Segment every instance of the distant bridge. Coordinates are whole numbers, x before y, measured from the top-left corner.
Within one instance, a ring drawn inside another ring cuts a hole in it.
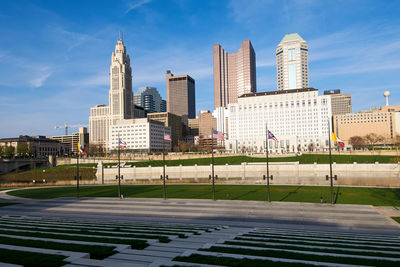
[[[37,168],[41,168],[50,167],[50,163],[48,158],[37,159],[35,158],[33,159],[0,159],[0,175],[12,172],[16,172]]]

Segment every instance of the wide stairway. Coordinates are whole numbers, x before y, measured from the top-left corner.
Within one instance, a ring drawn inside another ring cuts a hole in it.
[[[0,219],[0,266],[68,266],[72,267],[93,266],[236,266],[270,266],[274,265],[297,266],[395,266],[400,265],[400,236],[344,232],[335,232],[279,228],[229,227],[221,225],[191,224],[180,224],[160,222],[111,220],[23,216],[12,216],[2,215]]]

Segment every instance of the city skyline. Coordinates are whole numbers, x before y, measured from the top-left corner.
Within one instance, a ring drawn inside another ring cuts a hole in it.
[[[196,80],[196,115],[201,109],[213,110],[213,103],[212,46],[218,43],[228,51],[235,51],[242,40],[251,40],[257,55],[257,91],[277,90],[276,78],[275,49],[285,34],[297,32],[309,45],[309,85],[320,90],[320,95],[324,90],[341,89],[343,93],[352,95],[353,113],[386,104],[382,93],[387,90],[391,91],[390,104],[398,104],[400,100],[400,86],[398,79],[400,53],[398,49],[400,42],[400,30],[392,25],[398,25],[400,19],[395,16],[400,9],[394,0],[381,3],[370,1],[338,1],[322,4],[317,1],[289,1],[281,6],[276,6],[273,1],[263,2],[227,1],[192,3],[177,1],[118,1],[111,12],[107,3],[83,3],[77,8],[77,1],[56,3],[39,1],[20,1],[16,3],[3,3],[3,9],[0,13],[0,33],[6,37],[0,45],[0,109],[2,129],[0,137],[11,137],[23,134],[59,135],[63,131],[54,129],[54,125],[69,124],[88,124],[88,109],[97,104],[107,104],[107,93],[109,89],[109,53],[115,45],[120,29],[124,34],[123,38],[132,62],[133,90],[145,85],[157,87],[165,100],[165,69],[172,69],[174,73],[186,73]],[[302,19],[298,20],[297,12],[303,14]],[[173,12],[176,18],[170,19]]]

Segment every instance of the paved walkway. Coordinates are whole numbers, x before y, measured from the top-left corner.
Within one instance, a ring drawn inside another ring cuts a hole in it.
[[[309,203],[277,202],[268,203],[257,201],[196,200],[178,199],[163,200],[157,199],[126,199],[104,198],[82,198],[78,200],[74,198],[60,198],[48,200],[22,200],[23,204],[3,207],[1,211],[5,214],[41,216],[50,216],[92,218],[102,218],[126,220],[133,220],[160,221],[182,223],[197,223],[227,225],[242,228],[245,223],[246,227],[278,227],[286,226],[292,228],[328,230],[332,228],[349,231],[366,231],[370,233],[380,233],[387,232],[400,233],[400,226],[389,218],[378,212],[376,208],[366,205],[319,204]],[[21,202],[16,197],[11,200]],[[396,213],[395,209],[391,214]]]

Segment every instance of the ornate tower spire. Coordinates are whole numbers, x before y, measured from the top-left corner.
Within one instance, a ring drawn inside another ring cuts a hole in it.
[[[109,100],[111,120],[111,124],[113,124],[118,120],[129,119],[133,118],[133,109],[132,102],[133,98],[132,87],[132,72],[130,64],[130,60],[129,56],[126,52],[126,48],[122,40],[122,32],[120,32],[120,38],[115,46],[115,50],[112,54],[111,58],[110,73],[110,81]]]

